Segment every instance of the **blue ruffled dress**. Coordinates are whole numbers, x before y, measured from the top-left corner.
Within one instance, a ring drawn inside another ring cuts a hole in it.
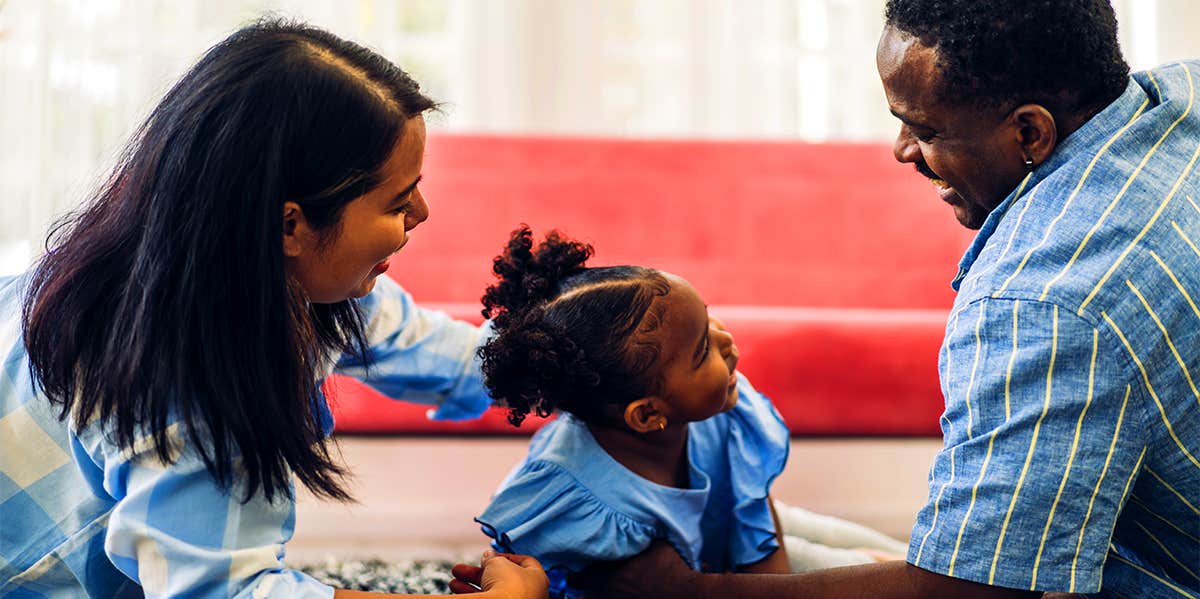
[[[531,555],[540,560],[550,574],[553,596],[577,597],[582,589],[572,588],[566,581],[567,573],[581,572],[593,563],[620,560],[639,554],[658,538],[668,540],[693,569],[718,572],[757,562],[778,549],[775,527],[767,499],[771,483],[784,469],[789,449],[789,432],[773,405],[739,373],[737,405],[731,410],[689,425],[688,449],[691,485],[686,489],[662,486],[639,476],[616,461],[598,444],[585,424],[565,412],[534,435],[528,456],[504,479],[485,512],[476,519],[496,550]]]

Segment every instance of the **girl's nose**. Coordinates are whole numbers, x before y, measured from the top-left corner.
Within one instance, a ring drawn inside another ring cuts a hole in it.
[[[715,329],[716,339],[721,356],[725,359],[726,363],[731,371],[735,370],[740,356],[739,351],[734,341],[733,334],[723,329]]]

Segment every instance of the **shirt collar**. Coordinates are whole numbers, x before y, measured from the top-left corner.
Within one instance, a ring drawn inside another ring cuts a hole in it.
[[[1147,97],[1145,90],[1131,77],[1123,94],[1061,142],[1048,159],[1032,171],[1004,201],[991,211],[971,244],[960,261],[957,273],[951,283],[952,288],[956,291],[1012,205],[1060,167],[1078,154],[1096,146],[1109,136],[1113,130],[1124,125]]]

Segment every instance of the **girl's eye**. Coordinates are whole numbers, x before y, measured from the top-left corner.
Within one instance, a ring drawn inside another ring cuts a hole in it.
[[[698,369],[705,363],[710,352],[710,343],[711,335],[706,335],[704,341],[704,345],[693,366],[693,368]]]
[[[405,204],[393,210],[392,209],[391,214],[398,215],[406,213],[409,208],[409,204]]]

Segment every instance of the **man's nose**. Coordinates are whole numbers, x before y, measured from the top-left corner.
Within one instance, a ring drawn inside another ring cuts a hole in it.
[[[895,159],[899,162],[904,163],[914,163],[918,161],[920,157],[920,150],[907,125],[902,125],[893,146],[893,151]]]

